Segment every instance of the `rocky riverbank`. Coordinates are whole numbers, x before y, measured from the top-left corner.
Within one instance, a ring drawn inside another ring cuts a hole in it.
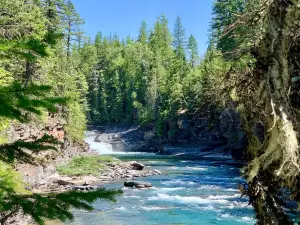
[[[66,134],[64,129],[65,121],[58,117],[53,117],[49,116],[46,123],[42,124],[37,124],[33,123],[27,124],[13,124],[8,131],[8,138],[10,143],[19,140],[27,142],[36,140],[46,134],[56,137],[61,142],[56,146],[57,150],[42,151],[31,155],[34,159],[32,164],[26,163],[18,163],[15,168],[20,174],[23,179],[27,189],[33,193],[44,193],[63,192],[71,190],[82,190],[82,191],[94,189],[102,186],[103,184],[120,180],[127,180],[131,181],[138,177],[156,175],[160,172],[148,170],[142,165],[135,162],[121,162],[116,159],[111,162],[101,162],[102,169],[97,175],[88,173],[79,175],[70,175],[60,174],[56,168],[60,165],[65,165],[77,157],[96,157],[99,155],[91,151],[88,144],[81,142],[74,142]],[[8,220],[7,224],[21,225],[28,224],[34,224],[32,220],[29,216],[25,216],[20,212]]]
[[[98,188],[105,184],[116,181],[124,180],[127,181],[131,181],[139,177],[143,177],[156,175],[160,175],[162,173],[157,170],[147,170],[144,165],[134,161],[128,162],[123,162],[117,159],[113,158],[108,162],[99,162],[99,166],[103,169],[97,174],[90,174],[76,175],[66,175],[56,172],[51,176],[46,179],[41,183],[31,190],[35,193],[61,192],[73,190],[89,190]],[[97,156],[89,156],[92,157],[99,157]]]
[[[135,161],[127,162],[123,162],[115,158],[110,157],[110,162],[99,162],[99,167],[103,168],[97,174],[69,175],[59,174],[57,167],[62,163],[48,165],[45,169],[41,166],[31,167],[28,165],[24,165],[24,169],[26,166],[26,170],[22,171],[22,174],[31,172],[37,175],[33,183],[29,184],[28,189],[33,193],[41,194],[54,193],[58,193],[75,190],[78,191],[87,191],[100,188],[105,184],[121,181],[134,183],[136,178],[158,175],[162,173],[157,170],[149,170],[142,164]],[[35,224],[29,216],[24,216],[22,212],[20,212],[8,220],[7,224],[19,225],[30,224]],[[83,158],[88,157],[101,157],[92,153],[86,153],[81,156],[75,156]],[[146,188],[150,185],[141,184],[134,186],[137,188]],[[45,224],[62,224],[58,221],[50,221]],[[68,165],[68,162],[72,161],[75,158],[63,163]]]

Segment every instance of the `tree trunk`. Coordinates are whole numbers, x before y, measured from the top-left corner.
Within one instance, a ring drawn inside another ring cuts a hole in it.
[[[288,91],[290,84],[290,77],[288,73],[288,63],[287,56],[288,52],[287,27],[287,22],[286,20],[288,8],[292,5],[292,2],[287,0],[274,0],[269,9],[269,24],[261,51],[261,59],[265,62],[264,65],[265,72],[262,82],[265,86],[262,98],[264,102],[269,135],[269,143],[267,146],[262,158],[265,163],[264,168],[268,168],[272,163],[280,161],[280,167],[275,172],[278,177],[282,176],[286,179],[293,179],[300,171],[299,167],[298,152],[299,147],[298,143],[297,134],[294,127],[295,122],[291,112],[288,96]]]
[[[261,98],[264,103],[266,118],[266,125],[268,129],[267,141],[262,150],[261,155],[257,156],[258,160],[251,163],[259,163],[259,170],[255,172],[257,177],[253,179],[250,177],[249,190],[249,194],[257,214],[258,224],[264,225],[271,224],[293,224],[290,218],[283,212],[282,207],[272,195],[276,196],[277,192],[269,193],[269,189],[272,188],[272,181],[280,181],[288,186],[293,183],[294,178],[299,174],[299,162],[298,151],[299,147],[298,143],[297,134],[295,130],[295,122],[293,118],[289,104],[288,93],[290,82],[290,77],[288,73],[288,62],[287,57],[288,53],[287,16],[289,7],[293,5],[292,1],[286,0],[273,0],[270,4],[269,8],[266,34],[263,40],[259,53],[257,65],[261,65],[259,69],[264,72],[261,81],[262,92],[260,94]],[[256,178],[261,176],[265,178],[260,180]]]
[[[27,87],[29,82],[31,78],[32,71],[31,67],[31,63],[28,61],[26,61],[25,74],[25,87]]]
[[[69,60],[71,49],[71,22],[70,20],[72,19],[69,19],[68,24],[67,33],[68,31],[67,36],[67,57]]]

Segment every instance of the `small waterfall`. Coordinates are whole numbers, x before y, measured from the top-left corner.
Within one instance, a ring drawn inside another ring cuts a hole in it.
[[[97,137],[98,133],[94,131],[88,131],[84,133],[86,137],[84,140],[90,146],[91,150],[99,152],[101,154],[115,154],[112,149],[112,145],[107,143],[101,142],[95,142],[95,138]]]

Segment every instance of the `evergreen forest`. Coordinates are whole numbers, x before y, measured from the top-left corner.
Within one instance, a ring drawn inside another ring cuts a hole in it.
[[[46,134],[33,140],[14,140],[8,135],[12,126],[27,124],[45,124],[50,114],[65,121],[64,127],[66,138],[73,143],[82,143],[88,125],[109,126],[120,124],[152,127],[159,142],[170,145],[175,144],[181,129],[177,121],[183,114],[193,122],[203,118],[208,127],[212,127],[223,110],[233,110],[240,115],[242,129],[248,140],[242,154],[245,165],[241,175],[246,181],[241,194],[249,197],[249,204],[253,206],[257,224],[299,224],[300,178],[299,134],[300,130],[300,92],[300,0],[214,0],[212,18],[209,32],[209,44],[205,55],[200,55],[196,38],[187,32],[179,14],[174,24],[170,24],[164,14],[158,15],[154,24],[148,24],[143,20],[138,28],[138,37],[119,38],[118,33],[103,34],[100,27],[96,37],[86,37],[83,28],[84,21],[77,12],[71,0],[0,0],[0,224],[7,224],[8,219],[21,212],[32,217],[37,224],[44,224],[48,220],[68,221],[73,219],[72,209],[93,210],[93,203],[98,199],[113,201],[122,191],[101,189],[85,192],[73,191],[61,193],[35,193],[27,188],[16,168],[17,164],[39,164],[35,155],[44,151],[60,149],[61,143],[50,135]],[[263,139],[257,133],[257,125],[263,127]]]

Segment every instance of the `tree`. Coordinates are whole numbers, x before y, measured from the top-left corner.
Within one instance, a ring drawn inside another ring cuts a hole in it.
[[[164,14],[163,14],[159,17],[158,17],[155,23],[154,28],[150,35],[150,45],[152,50],[156,53],[160,53],[163,55],[163,59],[165,60],[169,60],[168,56],[172,55],[171,54],[171,49],[172,39],[168,26],[168,21]]]
[[[173,34],[173,46],[175,50],[176,54],[179,58],[181,58],[185,59],[185,52],[186,44],[185,33],[185,29],[184,29],[182,24],[181,19],[178,15],[177,17],[174,25]]]
[[[95,41],[94,41],[96,49],[97,49],[97,55],[99,55],[101,50],[100,50],[103,39],[102,34],[101,32],[97,32],[96,36],[95,37]]]
[[[66,128],[70,139],[74,138],[78,141],[82,141],[81,130],[85,125],[84,105],[85,99],[85,77],[81,76],[76,67],[77,62],[75,56],[68,61],[63,50],[65,45],[58,35],[61,26],[60,13],[62,1],[56,0],[34,1],[12,0],[0,0],[1,9],[0,42],[0,111],[1,131],[4,123],[8,126],[13,121],[20,123],[26,123],[31,122],[38,123],[36,118],[48,112],[56,112],[58,106],[68,109],[65,117],[68,122]],[[15,163],[26,163],[39,164],[32,154],[47,150],[56,150],[58,143],[54,138],[46,135],[33,141],[17,141],[10,143],[2,137],[1,132],[0,154],[0,223],[4,225],[9,218],[19,212],[30,216],[39,224],[43,224],[46,219],[58,219],[62,221],[74,218],[70,212],[71,208],[92,210],[91,204],[98,198],[111,200],[121,191],[107,191],[103,189],[87,193],[75,192],[70,192],[58,194],[35,194],[25,189],[22,179],[14,169]],[[70,132],[70,127],[74,131],[74,126],[79,137],[75,137],[75,132]],[[69,78],[71,72],[73,76]],[[54,85],[49,86],[49,82]]]
[[[47,30],[50,32],[57,32],[58,28],[60,24],[61,14],[65,5],[65,4],[64,0],[42,0],[42,5],[41,3],[44,13],[45,17],[48,19],[48,23]]]
[[[63,17],[63,19],[62,17],[64,33],[66,44],[67,57],[70,57],[72,45],[72,43],[77,42],[82,38],[83,33],[81,29],[81,27],[84,23],[84,22],[80,17],[78,13],[77,13],[73,4],[70,0],[68,0],[64,8]]]
[[[59,194],[33,194],[28,191],[26,191],[16,172],[15,173],[9,165],[17,161],[34,164],[35,161],[31,153],[51,149],[55,149],[56,140],[51,137],[46,135],[43,137],[31,142],[17,141],[13,143],[9,144],[0,145],[1,154],[0,155],[0,175],[1,179],[0,186],[0,207],[1,211],[0,216],[0,223],[5,224],[6,220],[20,211],[25,214],[30,216],[39,224],[44,224],[44,219],[58,219],[62,221],[74,218],[69,211],[72,206],[79,209],[92,210],[93,208],[90,204],[99,198],[114,200],[114,196],[121,191],[108,191],[101,189],[87,193],[75,192],[77,191]],[[45,108],[52,111],[56,110],[55,104],[62,104],[67,100],[60,98],[52,98],[46,97],[51,87],[45,86],[31,85],[25,88],[16,82],[0,88],[0,102],[1,108],[0,117],[16,119],[23,123],[30,120],[27,116],[29,112],[35,114],[41,114],[41,108]]]
[[[138,41],[142,43],[142,44],[146,44],[148,39],[147,24],[145,21],[143,21],[140,27],[138,39]]]
[[[300,164],[299,159],[299,128],[297,122],[298,119],[293,116],[293,111],[290,106],[289,98],[286,94],[290,87],[290,76],[288,66],[289,42],[287,34],[290,32],[289,18],[297,7],[293,2],[288,2],[281,0],[275,0],[267,9],[268,18],[265,33],[257,56],[257,70],[261,70],[260,85],[262,85],[261,95],[261,101],[263,101],[264,112],[268,115],[265,119],[265,125],[268,131],[267,144],[260,149],[260,153],[249,165],[248,181],[250,185],[249,189],[250,199],[256,210],[259,224],[271,224],[274,220],[276,224],[294,224],[291,217],[285,212],[281,200],[276,196],[281,188],[286,187],[291,190],[294,197],[298,191],[294,188],[299,184],[294,178],[299,176],[299,168]],[[269,187],[267,194],[265,191],[265,186]],[[267,176],[269,180],[265,180]],[[277,183],[274,186],[273,182]]]
[[[212,27],[211,34],[211,38],[212,42],[216,43],[218,49],[225,53],[231,53],[238,47],[239,39],[233,36],[233,30],[229,26],[235,23],[239,23],[239,18],[235,16],[244,12],[245,6],[246,1],[242,0],[232,0],[226,1],[220,0],[216,0],[213,4],[213,15],[211,29]],[[242,27],[237,28],[241,29]]]
[[[215,19],[215,27],[219,33],[216,37],[217,48],[223,52],[223,57],[230,63],[230,67],[224,77],[228,80],[223,90],[235,90],[238,95],[235,101],[243,118],[243,125],[248,138],[247,152],[250,156],[248,165],[245,170],[245,176],[248,182],[248,187],[243,192],[249,195],[250,201],[256,212],[257,224],[293,224],[299,221],[299,215],[293,206],[288,204],[292,201],[299,203],[300,195],[298,190],[299,184],[299,131],[298,117],[294,112],[298,107],[292,103],[289,94],[293,88],[291,82],[294,72],[300,68],[294,60],[299,56],[298,50],[299,36],[295,34],[299,27],[299,6],[293,1],[275,0],[271,2],[252,0],[250,1],[231,1],[227,2],[217,1],[218,6],[224,5],[217,9],[220,14]],[[260,140],[255,132],[257,123],[263,124],[265,129],[263,140]]]
[[[193,68],[194,66],[195,68],[196,62],[199,56],[198,51],[198,47],[195,37],[192,35],[190,35],[188,44],[189,56],[190,62]]]

